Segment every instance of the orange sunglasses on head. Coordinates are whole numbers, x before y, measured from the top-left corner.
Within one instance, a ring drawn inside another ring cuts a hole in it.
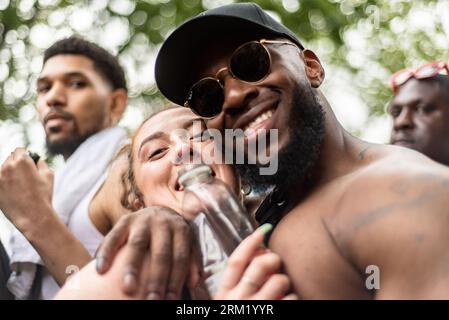
[[[419,67],[415,69],[403,69],[393,74],[389,79],[390,85],[394,93],[396,93],[399,87],[409,80],[409,79],[413,77],[418,80],[422,79],[431,78],[439,74],[444,69],[449,77],[449,69],[447,63],[443,61],[436,61],[434,62],[428,63]]]

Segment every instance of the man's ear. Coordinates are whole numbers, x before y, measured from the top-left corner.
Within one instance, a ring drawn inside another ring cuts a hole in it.
[[[128,100],[128,95],[126,90],[122,89],[117,89],[112,92],[112,101],[110,109],[110,113],[111,125],[116,125],[120,120],[126,108]]]
[[[305,69],[307,76],[313,88],[317,88],[321,85],[324,80],[325,74],[324,68],[323,68],[319,59],[314,52],[308,49],[304,49],[302,52],[304,57]]]

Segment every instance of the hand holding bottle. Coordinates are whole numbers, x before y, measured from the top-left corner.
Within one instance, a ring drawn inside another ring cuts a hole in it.
[[[280,273],[281,263],[279,256],[263,246],[264,237],[273,227],[269,224],[265,224],[260,227],[252,234],[242,241],[240,245],[236,248],[229,258],[219,286],[214,299],[225,300],[241,300],[245,299],[266,300],[275,300],[277,299],[290,300],[298,299],[295,294],[288,294],[290,287],[290,281],[287,275]]]

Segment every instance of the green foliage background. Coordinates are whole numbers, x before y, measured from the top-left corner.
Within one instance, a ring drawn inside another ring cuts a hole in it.
[[[35,78],[41,67],[41,55],[46,46],[61,37],[76,33],[104,45],[119,55],[127,70],[131,97],[130,106],[144,115],[164,106],[164,101],[154,84],[150,57],[157,51],[158,46],[174,26],[179,24],[189,17],[209,8],[231,2],[227,0],[147,0],[143,1],[119,0],[66,1],[62,0],[0,0],[0,120],[20,124],[26,133],[27,122],[36,120],[35,116],[29,116],[35,101]],[[447,30],[449,26],[445,26],[444,9],[449,10],[445,0],[417,1],[405,0],[257,0],[258,4],[272,13],[299,36],[307,45],[316,50],[325,64],[343,69],[350,74],[351,80],[348,84],[356,89],[362,101],[369,109],[370,114],[375,117],[382,114],[391,94],[386,83],[388,76],[395,71],[404,67],[436,59],[447,60],[449,55]],[[111,31],[122,29],[117,41],[108,41]],[[25,133],[25,139],[31,138]]]

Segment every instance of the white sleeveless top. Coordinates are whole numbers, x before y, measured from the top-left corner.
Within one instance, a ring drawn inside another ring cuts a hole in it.
[[[104,173],[91,190],[82,200],[73,212],[68,223],[68,227],[74,235],[85,247],[91,256],[94,256],[96,251],[104,237],[97,229],[90,219],[89,212],[89,206],[93,198],[104,182],[108,173]],[[52,276],[46,268],[43,268],[42,277],[42,285],[40,299],[48,300],[53,299],[60,288]],[[80,269],[75,266],[72,268],[68,268],[66,273],[70,274],[75,270]]]

